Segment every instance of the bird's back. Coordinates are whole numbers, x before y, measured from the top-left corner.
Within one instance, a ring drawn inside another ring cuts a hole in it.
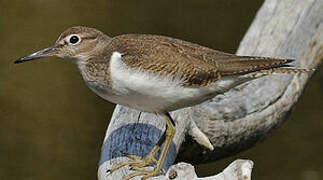
[[[115,37],[111,41],[111,47],[115,47],[115,51],[122,53],[122,61],[130,67],[142,69],[144,71],[154,73],[170,75],[176,75],[181,74],[185,80],[184,86],[206,86],[220,79],[225,76],[233,76],[268,69],[283,67],[292,60],[286,59],[281,59],[262,57],[239,56],[215,50],[193,43],[173,38],[163,36],[153,35],[127,34]]]

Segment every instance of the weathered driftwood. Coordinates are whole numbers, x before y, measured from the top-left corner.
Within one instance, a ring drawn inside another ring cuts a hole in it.
[[[249,160],[236,160],[233,162],[226,168],[220,173],[216,175],[203,178],[198,178],[192,165],[185,163],[180,163],[171,166],[165,176],[160,176],[152,178],[150,179],[153,180],[250,180],[251,178],[251,173],[253,165],[253,162]]]
[[[243,150],[250,147],[265,137],[284,120],[296,102],[311,74],[302,74],[300,75],[273,75],[261,78],[242,85],[222,95],[217,96],[211,101],[197,106],[176,111],[171,113],[176,122],[176,133],[163,167],[166,171],[174,163],[175,159],[183,161],[199,163],[212,161]],[[304,68],[316,68],[323,60],[323,0],[266,0],[240,45],[237,55],[254,55],[296,59],[295,65]],[[106,173],[108,169],[114,165],[125,160],[125,153],[143,156],[149,152],[160,136],[165,127],[164,121],[153,114],[144,113],[121,106],[117,106],[110,123],[104,142],[98,172],[99,180],[112,179],[119,179],[129,173],[129,167],[125,167],[111,174]],[[193,141],[192,138],[203,144],[203,137],[197,127],[203,131],[211,141],[215,149],[210,152]]]

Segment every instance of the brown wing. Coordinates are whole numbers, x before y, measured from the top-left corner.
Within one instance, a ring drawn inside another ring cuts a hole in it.
[[[288,60],[258,57],[250,57],[238,56],[218,51],[192,43],[168,37],[153,35],[143,35],[130,34],[126,35],[123,35],[113,38],[110,44],[113,49],[123,54],[122,59],[124,63],[131,67],[139,67],[145,71],[162,74],[182,75],[186,86],[205,86],[220,79],[222,76],[242,74],[275,67],[279,67],[288,62]]]

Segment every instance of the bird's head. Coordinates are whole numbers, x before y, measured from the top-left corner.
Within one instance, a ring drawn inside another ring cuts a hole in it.
[[[85,61],[93,56],[98,49],[98,47],[102,46],[104,42],[110,38],[104,34],[96,29],[87,27],[78,26],[76,27],[72,27],[63,32],[59,37],[53,46],[51,46],[26,56],[20,58],[14,61],[16,63],[20,63],[41,58],[45,57],[54,56],[58,56],[58,57],[71,59],[75,62]]]

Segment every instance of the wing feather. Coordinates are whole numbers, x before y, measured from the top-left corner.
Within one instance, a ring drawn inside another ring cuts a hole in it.
[[[285,59],[279,59],[263,57],[237,56],[232,54],[226,53],[181,40],[162,36],[152,35],[127,34],[116,37],[111,40],[114,45],[114,51],[120,52],[122,55],[122,60],[127,66],[139,68],[148,72],[176,76],[180,74],[185,81],[184,86],[205,86],[218,80],[223,76],[228,76],[233,75],[244,74],[261,70],[275,68],[285,66],[285,64],[291,62],[291,60]]]

